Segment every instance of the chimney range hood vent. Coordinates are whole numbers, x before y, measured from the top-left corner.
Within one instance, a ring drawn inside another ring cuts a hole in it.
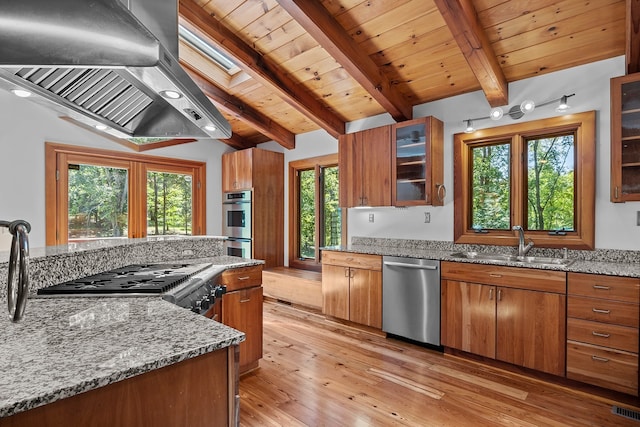
[[[88,126],[95,127],[120,138],[230,138],[231,132],[229,124],[178,63],[178,16],[176,0],[83,0],[0,0],[0,88],[8,90],[23,89],[31,92],[33,101],[53,108],[61,114]]]

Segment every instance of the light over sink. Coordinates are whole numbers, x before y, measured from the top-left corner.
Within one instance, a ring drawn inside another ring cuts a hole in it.
[[[562,266],[567,266],[573,263],[575,260],[564,258],[560,258],[537,256],[520,256],[495,253],[487,253],[470,251],[468,252],[457,252],[450,255],[451,257],[463,259],[473,259],[500,262],[508,262],[521,263],[527,265],[532,264],[539,265]]]

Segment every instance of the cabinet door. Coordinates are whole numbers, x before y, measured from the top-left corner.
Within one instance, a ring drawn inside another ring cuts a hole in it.
[[[636,73],[617,78],[611,79],[611,202],[635,201],[640,200],[640,74]]]
[[[424,205],[426,204],[440,206],[444,203],[443,168],[443,126],[442,122],[432,117],[427,117],[393,125],[392,134],[392,203],[396,206]]]
[[[230,292],[224,295],[222,299],[223,303],[222,316],[223,314],[224,324],[245,333],[247,339],[239,345],[240,356],[239,369],[241,373],[258,366],[258,360],[262,357],[263,347],[263,291],[262,287],[253,287]]]
[[[347,267],[324,264],[322,266],[322,279],[323,313],[338,318],[349,320],[349,277],[350,269]]]
[[[495,359],[496,339],[496,287],[452,280],[443,280],[441,290],[441,313],[442,319],[441,332],[442,345]]]
[[[241,190],[247,190],[252,188],[252,150],[248,149],[224,154],[222,157],[222,184],[223,192],[229,192]]]
[[[382,328],[382,275],[381,271],[365,270],[361,269],[351,268],[350,273],[349,315],[349,320],[353,322],[369,326],[380,329]]]
[[[497,291],[497,340],[496,359],[533,369],[557,375],[564,376],[565,364],[566,324],[566,296],[560,294],[499,287]]]
[[[391,151],[390,126],[386,126],[362,132],[361,138],[362,162],[361,172],[362,182],[361,192],[364,206],[391,206]]]
[[[341,207],[372,206],[391,206],[391,158],[390,125],[339,136],[340,195],[339,199]]]

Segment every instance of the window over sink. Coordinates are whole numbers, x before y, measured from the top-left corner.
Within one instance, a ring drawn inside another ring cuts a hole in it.
[[[593,249],[595,244],[595,112],[582,113],[477,131],[471,134],[461,133],[454,136],[455,207],[454,236],[456,242],[502,245],[516,245],[517,239],[511,227],[521,225],[528,238],[533,240],[537,246]]]

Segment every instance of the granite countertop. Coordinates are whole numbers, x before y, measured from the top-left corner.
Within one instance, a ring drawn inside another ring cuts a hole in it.
[[[8,315],[0,316],[0,356],[3,362],[0,368],[0,418],[5,417],[140,374],[239,343],[246,339],[243,333],[156,297],[39,297],[33,294],[29,297],[23,321],[12,323]],[[263,261],[221,255],[200,257],[180,261],[219,265],[221,270],[263,264]]]
[[[321,249],[327,250],[378,255],[429,259],[480,264],[511,266],[572,272],[611,275],[640,278],[640,262],[628,262],[623,259],[607,260],[581,259],[570,255],[568,259],[576,259],[570,265],[558,265],[540,264],[476,259],[468,259],[451,256],[453,253],[461,251],[445,247],[420,247],[362,244],[354,244],[346,246],[332,246]],[[579,251],[573,251],[574,255]],[[481,248],[478,252],[482,252]]]
[[[5,417],[90,390],[149,371],[239,343],[245,340],[243,333],[156,297],[106,298],[29,298],[24,320],[13,324],[7,316],[0,316],[0,354],[2,361],[0,380],[0,417]]]

